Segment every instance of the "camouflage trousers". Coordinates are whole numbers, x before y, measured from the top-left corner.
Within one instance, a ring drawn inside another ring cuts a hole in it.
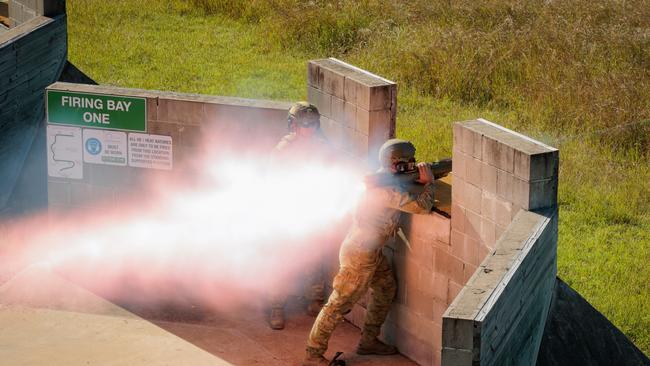
[[[371,288],[372,292],[368,305],[362,331],[362,339],[367,340],[373,339],[378,336],[382,325],[385,320],[396,292],[396,283],[390,265],[380,249],[372,251],[365,250],[343,243],[340,254],[340,269],[333,281],[333,291],[328,300],[320,312],[311,330],[307,344],[311,351],[322,355],[327,348],[329,339],[336,326],[343,320],[343,316],[352,310],[353,305]]]

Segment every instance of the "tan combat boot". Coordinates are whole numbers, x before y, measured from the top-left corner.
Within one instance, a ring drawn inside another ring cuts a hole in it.
[[[271,309],[270,322],[270,327],[275,330],[279,330],[284,329],[285,324],[284,309],[285,308],[279,307],[274,307]]]
[[[366,339],[362,338],[357,348],[356,353],[360,355],[372,355],[370,354],[379,355],[390,355],[397,354],[398,352],[397,348],[391,345],[387,345],[374,337],[370,339]]]
[[[330,363],[322,354],[315,349],[308,346],[306,350],[306,355],[303,361],[302,366],[328,366]]]

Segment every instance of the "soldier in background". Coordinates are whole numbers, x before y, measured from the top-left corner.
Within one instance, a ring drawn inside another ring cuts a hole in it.
[[[374,186],[367,183],[367,189],[355,212],[352,226],[342,244],[339,255],[340,269],[333,281],[333,290],[327,302],[321,310],[311,330],[307,344],[306,355],[303,365],[329,365],[328,360],[323,356],[328,346],[328,342],[335,328],[343,319],[344,314],[350,312],[353,306],[366,292],[370,287],[373,291],[367,309],[361,336],[356,352],[363,355],[367,354],[388,355],[397,353],[397,349],[393,346],[385,344],[377,339],[396,292],[396,284],[392,270],[382,250],[387,240],[396,232],[401,212],[424,214],[431,212],[434,202],[433,187],[434,175],[426,163],[415,164],[415,147],[408,141],[393,139],[384,143],[379,152],[379,159],[381,166],[379,172],[394,176],[402,172],[418,170],[420,175],[417,182],[424,185],[424,189],[419,193],[410,192],[414,183],[401,183],[396,179],[394,184],[382,186]]]
[[[315,106],[306,102],[298,102],[291,107],[288,114],[288,127],[289,133],[281,139],[271,154],[271,165],[303,164],[318,161],[325,162],[331,160],[334,155],[320,129],[320,114]],[[308,301],[307,311],[311,316],[316,316],[323,305],[325,297],[323,263],[316,263],[313,267],[308,269],[305,274],[306,278],[306,291],[305,296]],[[284,310],[287,298],[286,292],[278,289],[273,289],[271,296],[270,328],[278,330],[284,328],[285,321]]]

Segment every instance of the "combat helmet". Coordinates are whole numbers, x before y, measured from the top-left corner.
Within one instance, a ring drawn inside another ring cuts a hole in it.
[[[289,110],[287,119],[288,125],[289,130],[293,130],[297,125],[304,127],[311,127],[315,125],[316,129],[320,127],[320,115],[318,110],[316,106],[305,101],[301,101],[294,104]]]
[[[379,150],[378,159],[382,167],[386,168],[393,167],[398,172],[403,172],[415,169],[415,154],[416,148],[411,142],[400,139],[389,139],[383,144]]]

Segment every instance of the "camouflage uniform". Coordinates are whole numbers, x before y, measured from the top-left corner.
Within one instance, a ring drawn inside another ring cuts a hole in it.
[[[430,212],[434,204],[433,184],[427,184],[420,193],[413,193],[405,186],[390,186],[369,188],[356,210],[352,226],[343,243],[339,254],[340,268],[333,282],[334,290],[316,320],[310,333],[307,345],[308,354],[322,355],[327,348],[329,338],[337,325],[369,288],[373,290],[367,310],[362,333],[362,340],[374,340],[378,335],[396,292],[396,284],[390,265],[381,251],[388,238],[396,232],[401,212],[420,214]]]
[[[333,159],[333,152],[322,135],[317,135],[313,138],[309,139],[301,139],[294,133],[290,133],[282,138],[273,151],[271,155],[271,165],[276,164],[299,164],[303,165],[307,162],[312,161],[327,161]],[[304,297],[310,301],[325,301],[324,274],[325,271],[323,263],[318,263],[304,272],[306,288]],[[276,290],[271,291],[271,306],[275,308],[283,308],[286,304],[287,294],[283,291]]]

